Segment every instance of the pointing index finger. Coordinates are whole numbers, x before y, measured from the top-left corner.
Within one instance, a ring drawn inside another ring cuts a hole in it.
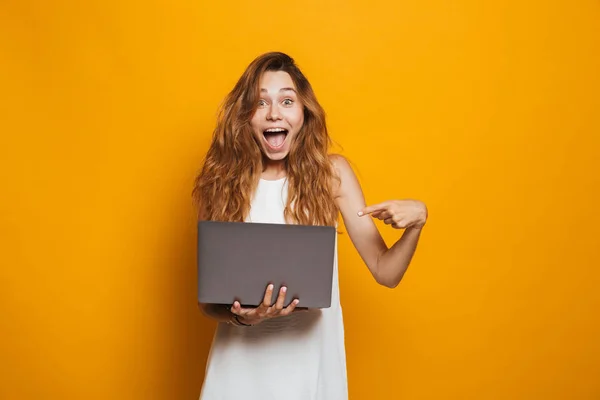
[[[358,212],[359,217],[360,216],[367,215],[377,211],[381,211],[385,210],[387,206],[387,202],[377,204],[373,205],[364,208]]]

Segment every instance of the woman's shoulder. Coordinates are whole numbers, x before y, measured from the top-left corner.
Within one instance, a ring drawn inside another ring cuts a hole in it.
[[[329,159],[333,167],[335,178],[339,179],[343,179],[343,177],[349,174],[354,174],[353,168],[349,160],[345,156],[335,153],[329,154]]]
[[[329,159],[332,164],[335,173],[338,174],[349,168],[351,169],[350,163],[346,157],[340,154],[336,153],[331,153],[333,154],[329,154]]]
[[[354,179],[354,172],[352,167],[349,161],[344,155],[334,153],[329,155],[329,159],[332,165],[334,174],[333,185],[335,195],[336,199],[341,193],[344,182]]]

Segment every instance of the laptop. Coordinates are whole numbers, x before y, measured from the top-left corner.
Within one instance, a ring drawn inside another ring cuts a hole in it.
[[[198,253],[197,257],[198,279],[198,302],[230,305],[237,300],[244,307],[255,307],[262,303],[266,288],[270,282],[274,285],[272,304],[276,302],[280,287],[285,285],[287,289],[284,306],[288,306],[296,297],[300,300],[298,307],[306,308],[327,308],[331,306],[331,302],[336,233],[335,227],[285,224],[236,222],[198,221]]]

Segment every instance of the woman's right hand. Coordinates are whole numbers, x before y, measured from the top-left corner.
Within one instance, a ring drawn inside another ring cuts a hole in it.
[[[238,301],[234,302],[230,310],[233,314],[237,315],[239,320],[243,323],[249,325],[255,325],[260,323],[267,319],[289,315],[295,310],[299,300],[295,299],[286,307],[284,307],[284,302],[287,289],[284,285],[280,290],[275,304],[271,306],[274,287],[271,283],[267,288],[262,302],[257,308],[242,308]]]

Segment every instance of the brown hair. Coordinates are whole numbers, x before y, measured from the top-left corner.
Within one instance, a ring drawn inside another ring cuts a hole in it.
[[[203,219],[220,221],[243,222],[249,213],[253,194],[262,171],[263,154],[252,132],[250,122],[258,105],[260,77],[267,71],[283,71],[288,73],[295,84],[300,102],[304,107],[304,123],[291,145],[286,161],[286,168],[288,183],[288,198],[284,213],[287,221],[307,225],[333,225],[337,222],[338,211],[333,194],[333,181],[336,177],[328,153],[331,142],[325,122],[325,112],[318,102],[310,84],[291,57],[278,51],[261,55],[251,63],[221,105],[211,143],[200,172],[195,181],[193,197]]]

